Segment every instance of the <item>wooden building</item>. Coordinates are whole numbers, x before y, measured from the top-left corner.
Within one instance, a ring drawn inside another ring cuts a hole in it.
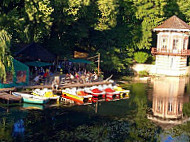
[[[155,74],[165,75],[170,76],[180,76],[189,74],[188,71],[189,73],[187,66],[187,58],[190,54],[190,50],[188,50],[189,34],[190,30],[190,26],[176,16],[172,16],[172,17],[163,22],[164,23],[153,29],[157,32],[157,48],[152,48],[152,49],[151,53],[156,56]]]

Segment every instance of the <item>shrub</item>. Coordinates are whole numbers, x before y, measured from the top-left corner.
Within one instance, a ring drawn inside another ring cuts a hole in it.
[[[149,55],[145,63],[149,64],[153,64],[154,66],[155,62],[155,56]]]
[[[139,76],[141,77],[145,77],[149,76],[149,73],[146,71],[139,71]]]
[[[144,52],[136,52],[135,54],[134,52],[134,57],[135,61],[139,63],[143,63],[146,62],[147,58],[148,60],[148,53]]]

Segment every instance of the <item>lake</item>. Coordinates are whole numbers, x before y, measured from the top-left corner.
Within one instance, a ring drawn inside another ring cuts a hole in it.
[[[90,141],[122,142],[139,141],[183,141],[185,142],[190,140],[190,105],[189,101],[190,87],[189,78],[184,77],[182,78],[169,77],[165,78],[162,77],[158,78],[154,78],[149,82],[142,83],[138,82],[132,82],[129,84],[122,84],[123,88],[130,89],[130,98],[128,99],[109,102],[100,102],[96,104],[86,105],[63,105],[50,107],[46,106],[23,104],[20,106],[7,107],[3,105],[0,105],[0,141],[35,141],[53,141],[83,142]],[[27,109],[29,108],[39,108],[37,109]]]

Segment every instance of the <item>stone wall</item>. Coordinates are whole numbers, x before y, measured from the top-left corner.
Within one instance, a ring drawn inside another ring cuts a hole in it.
[[[159,75],[174,76],[183,76],[190,75],[190,66],[185,67],[185,70],[183,70],[183,74],[174,73],[176,72],[174,70],[172,73],[174,74],[171,74],[171,72],[172,71],[167,71],[163,73],[157,71],[159,70],[156,68],[156,65],[146,64],[134,64],[132,67],[132,68],[134,71],[135,72],[138,74],[140,71],[146,71],[151,75]],[[181,70],[180,73],[182,73]]]
[[[141,71],[147,71],[149,74],[154,73],[155,73],[155,68],[156,70],[155,65],[149,64],[134,64],[132,67],[132,68],[137,74]]]

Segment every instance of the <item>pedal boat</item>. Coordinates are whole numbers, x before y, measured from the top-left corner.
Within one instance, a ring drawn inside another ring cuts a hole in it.
[[[90,95],[92,95],[92,102],[96,102],[102,99],[105,99],[105,92],[100,90],[99,88],[94,86],[94,87],[89,88],[85,88],[84,91]]]
[[[121,87],[118,86],[114,86],[114,90],[120,92],[120,99],[125,99],[129,98],[129,96],[130,90],[126,90]]]
[[[79,104],[87,104],[91,102],[92,95],[88,95],[88,94],[84,96],[78,94],[80,94],[79,92],[77,95],[77,90],[73,88],[74,89],[68,89],[70,88],[63,90],[62,91],[62,95],[60,95],[64,98],[66,98],[74,101],[75,102]]]
[[[107,88],[103,90],[106,92],[106,101],[117,100],[121,99],[120,98],[120,92],[119,91],[115,91],[115,90],[111,88]]]
[[[53,91],[46,88],[42,89],[44,90],[36,89],[31,93],[36,96],[46,97],[44,98],[49,98],[50,100],[54,100],[59,101],[60,96],[56,95],[54,95]]]

